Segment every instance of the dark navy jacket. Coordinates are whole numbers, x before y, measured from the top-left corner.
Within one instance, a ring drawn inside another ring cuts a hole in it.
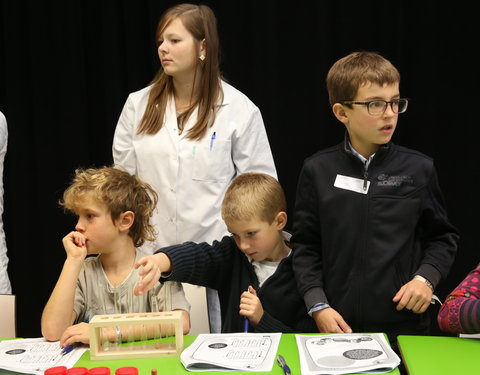
[[[425,277],[435,286],[446,277],[454,260],[457,248],[458,234],[448,219],[432,159],[419,152],[389,143],[381,147],[375,155],[367,170],[359,159],[352,154],[346,139],[341,144],[318,152],[305,160],[298,182],[291,244],[293,249],[293,265],[299,290],[309,308],[319,302],[328,302],[330,306],[339,312],[355,332],[390,332],[398,328],[399,332],[409,333],[421,332],[428,324],[428,314],[415,314],[408,310],[397,311],[392,299],[400,288],[417,274]],[[366,194],[334,186],[338,175],[355,178],[370,185]]]

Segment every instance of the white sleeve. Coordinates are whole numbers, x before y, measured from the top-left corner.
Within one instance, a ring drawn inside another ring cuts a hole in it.
[[[277,178],[277,175],[274,161],[263,120],[262,116],[258,107],[254,106],[245,124],[235,135],[232,146],[232,156],[235,166],[237,175],[247,172],[260,172],[265,173]]]
[[[135,119],[135,112],[136,110],[131,96],[129,95],[121,113],[115,130],[112,148],[113,159],[115,167],[125,170],[131,174],[135,175],[137,171],[136,155],[133,143],[134,133],[136,128]]]

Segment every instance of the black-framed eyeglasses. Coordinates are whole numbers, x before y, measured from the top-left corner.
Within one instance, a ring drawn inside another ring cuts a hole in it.
[[[341,104],[351,104],[362,105],[366,106],[370,115],[382,115],[386,110],[388,105],[390,105],[393,112],[397,114],[403,113],[407,110],[408,104],[409,99],[405,98],[396,99],[389,101],[382,100],[362,101],[340,101]]]

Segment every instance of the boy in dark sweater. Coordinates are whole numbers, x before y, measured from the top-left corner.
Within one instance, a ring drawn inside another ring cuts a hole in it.
[[[391,140],[397,125],[399,115],[407,110],[408,99],[400,97],[400,73],[389,61],[377,53],[362,51],[352,53],[337,61],[331,68],[327,76],[329,99],[334,115],[347,128],[344,140],[337,145],[318,152],[305,160],[298,182],[292,241],[294,252],[293,266],[300,292],[320,332],[340,333],[357,332],[386,332],[393,345],[398,334],[429,334],[429,314],[425,313],[430,305],[435,287],[447,276],[456,254],[458,237],[457,229],[449,221],[433,160],[422,153],[394,144]]]
[[[222,204],[222,217],[232,235],[210,244],[189,242],[160,249],[154,255],[143,257],[136,263],[135,267],[143,266],[139,273],[142,278],[133,291],[137,295],[141,295],[150,289],[159,279],[185,282],[218,290],[222,321],[222,333],[243,332],[245,319],[248,319],[249,332],[317,332],[315,322],[308,314],[302,298],[298,292],[292,269],[292,254],[289,244],[289,235],[283,231],[287,220],[285,195],[278,181],[271,176],[261,173],[245,173],[235,178],[229,186]]]

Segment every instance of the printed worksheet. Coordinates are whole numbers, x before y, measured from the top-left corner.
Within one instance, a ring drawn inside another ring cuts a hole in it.
[[[193,343],[182,352],[180,357],[182,363],[187,370],[192,371],[247,371],[266,372],[272,370],[281,335],[281,333],[271,333],[267,334],[253,333],[240,333],[236,334],[199,334]]]
[[[33,338],[29,339],[17,339],[0,341],[0,368],[11,371],[22,373],[43,375],[44,371],[50,367],[59,366],[73,367],[78,360],[87,349],[86,347],[76,347],[71,351],[64,355],[58,341],[54,342],[47,341],[43,338]]]
[[[400,364],[400,359],[387,342],[384,335],[379,333],[369,334],[351,334],[301,335],[295,335],[299,354],[301,371],[302,375],[308,375],[327,374],[332,375],[356,373],[382,373],[389,372],[395,368]]]

